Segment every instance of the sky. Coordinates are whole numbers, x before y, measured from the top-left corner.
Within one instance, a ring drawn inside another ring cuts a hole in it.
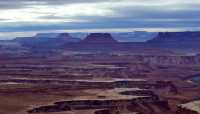
[[[190,31],[195,30],[195,31],[200,30],[200,0],[0,0],[0,38],[9,38],[19,36],[23,36],[30,35],[34,34],[38,32],[61,32],[65,31],[70,32],[100,31],[104,32],[111,31],[132,31],[136,30],[159,31],[182,31],[186,30]]]

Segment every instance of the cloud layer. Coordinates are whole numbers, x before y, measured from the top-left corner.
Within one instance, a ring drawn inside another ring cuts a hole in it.
[[[53,30],[81,29],[105,29],[114,28],[118,29],[137,28],[190,28],[190,30],[196,30],[200,25],[200,14],[199,16],[200,8],[200,0],[170,0],[166,1],[160,0],[0,0],[0,32],[16,32],[35,31],[46,30],[44,31]]]

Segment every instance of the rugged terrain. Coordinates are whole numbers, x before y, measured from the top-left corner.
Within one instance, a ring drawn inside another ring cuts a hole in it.
[[[198,54],[198,48],[193,49],[189,48],[185,49],[176,47],[176,51],[174,48],[158,48],[156,42],[152,43],[152,41],[145,43],[120,43],[113,39],[110,34],[93,33],[84,40],[79,42],[74,42],[64,39],[68,37],[73,38],[66,34],[61,34],[62,38],[58,35],[54,35],[59,37],[49,41],[45,34],[40,34],[35,38],[33,42],[25,38],[7,42],[0,46],[0,64],[0,114],[27,114],[31,113],[36,114],[128,114],[126,113],[136,114],[199,114],[190,106],[199,106],[193,104],[199,101],[200,87],[200,57]],[[56,40],[61,41],[54,44]],[[188,107],[186,111],[184,107]],[[180,33],[174,33],[179,35]]]

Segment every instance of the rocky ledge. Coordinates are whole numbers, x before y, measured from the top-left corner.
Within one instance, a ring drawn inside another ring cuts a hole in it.
[[[188,103],[182,104],[178,106],[178,110],[177,110],[176,114],[200,114],[200,100],[195,100],[197,101],[193,101]]]
[[[56,112],[80,110],[98,110],[98,111],[94,112],[100,114],[102,110],[103,111],[110,112],[107,114],[116,114],[131,113],[138,114],[134,112],[139,112],[142,114],[160,114],[162,111],[169,112],[170,108],[169,110],[168,102],[166,101],[159,100],[158,95],[157,97],[154,93],[147,91],[149,90],[143,90],[146,92],[142,92],[141,93],[142,89],[134,88],[115,88],[117,89],[113,89],[94,91],[95,90],[89,91],[90,90],[84,91],[91,94],[95,94],[97,96],[91,96],[87,97],[85,96],[72,99],[64,101],[54,103],[54,105],[44,106],[42,106],[38,108],[34,108],[28,111],[28,113],[43,113]],[[99,111],[100,108],[101,111]]]

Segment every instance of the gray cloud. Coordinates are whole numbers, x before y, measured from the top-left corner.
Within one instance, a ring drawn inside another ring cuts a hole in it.
[[[137,3],[150,5],[154,5],[160,3],[158,4],[162,5],[166,3],[162,1],[164,0],[0,0],[0,9],[14,9],[27,7],[31,7],[33,5],[59,5],[74,4],[91,3],[99,3],[108,2],[106,3],[110,2],[112,4],[113,2],[113,4],[121,2],[127,3],[125,2],[131,3],[131,2],[133,3]],[[170,1],[180,1],[178,2],[182,1],[181,2],[183,6],[185,2],[183,2],[188,0],[169,0]],[[194,5],[198,6],[198,4],[196,4],[196,2],[198,0],[190,0],[193,1],[195,1],[195,3],[193,5],[192,2],[190,2],[191,7],[192,6]],[[187,1],[185,5],[186,6],[188,6]],[[174,4],[169,4],[172,5]],[[200,3],[199,1],[198,3]]]
[[[20,8],[31,7],[33,5],[62,5],[67,4],[88,3],[92,3],[105,2],[112,1],[114,2],[114,0],[0,0],[0,9],[16,9]],[[118,1],[118,0],[115,1],[115,2]]]
[[[103,3],[110,3],[103,7],[99,8],[105,8],[109,9],[113,11],[115,15],[108,14],[104,16],[104,15],[100,16],[90,15],[81,14],[72,16],[64,15],[57,15],[53,13],[48,13],[40,12],[39,8],[36,14],[42,14],[42,16],[38,16],[37,19],[52,20],[59,20],[64,22],[57,22],[52,23],[48,22],[39,23],[35,21],[28,22],[24,21],[24,22],[19,21],[15,22],[8,22],[0,23],[0,32],[32,31],[49,30],[53,30],[76,29],[85,29],[108,28],[166,28],[173,28],[180,27],[185,28],[183,27],[195,28],[200,26],[200,14],[199,16],[200,8],[199,9],[200,2],[197,0],[190,0],[195,2],[194,3],[184,0],[168,0],[172,2],[169,3],[161,2],[164,0],[133,0],[138,3],[132,3],[131,0],[0,0],[0,10],[14,9],[27,8],[27,7],[31,8],[33,5],[54,7],[54,5],[59,6],[70,4],[76,4],[91,3],[99,5],[105,5]],[[64,21],[68,19],[75,20],[83,20],[83,22],[79,21],[71,22],[66,22]],[[0,19],[0,21],[4,21],[7,19]],[[174,3],[173,1],[178,1]]]

